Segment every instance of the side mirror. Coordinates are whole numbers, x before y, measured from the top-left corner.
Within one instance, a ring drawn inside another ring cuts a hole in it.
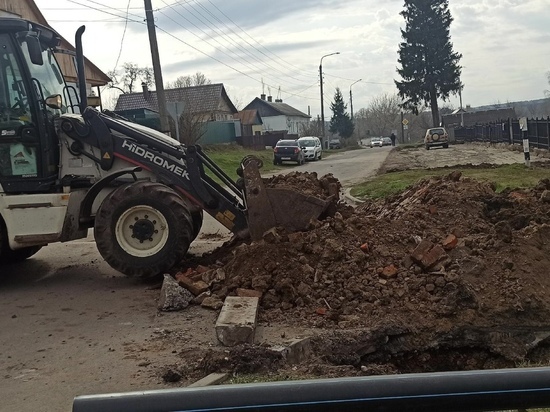
[[[48,97],[45,100],[45,104],[49,107],[55,109],[62,109],[62,98],[60,94],[56,94]]]
[[[42,66],[44,63],[42,55],[42,48],[39,39],[35,36],[30,34],[26,34],[25,38],[30,59],[33,64],[37,65]]]

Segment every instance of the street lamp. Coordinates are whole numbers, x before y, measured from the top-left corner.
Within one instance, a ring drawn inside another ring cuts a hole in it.
[[[350,105],[351,119],[353,123],[353,117],[354,119],[353,113],[353,109],[352,92],[352,86],[357,83],[361,81],[363,79],[359,79],[350,85]]]
[[[323,147],[325,147],[326,142],[325,135],[325,131],[324,110],[323,85],[322,64],[323,58],[334,55],[339,54],[341,53],[339,52],[335,52],[322,56],[320,60],[319,70],[320,78],[320,86],[321,108],[321,112],[322,134],[322,139]]]

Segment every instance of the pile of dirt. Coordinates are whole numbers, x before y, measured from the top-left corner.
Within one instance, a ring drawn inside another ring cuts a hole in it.
[[[226,296],[253,291],[260,296],[260,322],[281,321],[288,325],[311,326],[344,330],[358,329],[374,334],[368,346],[361,340],[360,351],[330,363],[355,365],[367,359],[378,364],[396,353],[426,353],[429,349],[434,360],[442,351],[477,348],[484,354],[469,366],[499,364],[488,360],[495,354],[503,359],[516,361],[523,359],[550,336],[545,330],[550,311],[550,277],[546,275],[550,259],[550,180],[543,180],[533,190],[510,190],[496,194],[494,185],[462,177],[458,171],[445,176],[423,180],[399,194],[385,200],[368,202],[354,210],[340,205],[332,217],[312,223],[311,230],[289,234],[281,229],[270,230],[262,240],[224,248],[216,253],[216,262],[205,273],[211,292],[222,299]],[[316,179],[296,173],[287,179],[293,188],[305,191],[322,185],[312,184]],[[333,359],[339,353],[326,343],[323,348]],[[285,177],[279,175],[270,182],[281,185],[285,183]],[[212,276],[212,272],[221,270],[224,276]],[[348,338],[338,336],[335,341],[346,342]],[[418,366],[424,362],[419,358],[414,358]],[[465,361],[457,355],[457,363]],[[333,342],[325,337],[323,342]]]

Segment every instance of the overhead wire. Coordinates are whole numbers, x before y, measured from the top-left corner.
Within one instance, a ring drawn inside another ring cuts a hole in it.
[[[228,53],[213,46],[207,41],[202,39],[198,35],[187,29],[170,17],[165,12],[161,11],[159,12],[170,19],[181,27],[188,31],[196,37],[213,47],[218,51],[224,54],[234,60],[241,59],[247,64],[259,71],[266,70],[252,62],[243,56],[237,58],[228,54]],[[197,29],[210,39],[215,42],[223,48],[227,47],[219,41],[186,17],[176,9],[172,8],[178,15]],[[246,55],[254,59],[261,64],[267,65],[266,64],[253,55],[229,37],[229,42],[234,44]],[[209,24],[211,21],[206,18],[203,14],[197,11],[200,16],[208,20],[208,23],[207,23],[195,14],[195,10],[190,10],[186,8],[184,9],[207,27],[212,28]],[[277,70],[286,77],[282,79],[272,73],[270,77],[278,81],[282,80],[288,83],[288,77],[294,78],[281,70]],[[213,28],[212,30],[223,38],[228,37],[221,32],[217,32],[217,29]],[[293,78],[302,86],[304,82],[302,80]],[[276,69],[272,66],[266,65],[274,69]],[[162,0],[166,5],[166,1]]]
[[[71,3],[75,4],[94,10],[117,17],[124,19],[128,21],[137,23],[141,24],[145,24],[143,20],[143,17],[139,16],[141,20],[136,20],[128,18],[130,17],[125,18],[125,17],[118,14],[115,14],[111,12],[94,7],[90,6],[91,5],[84,4],[74,0],[65,0]],[[107,9],[113,9],[108,7],[107,7]]]
[[[209,55],[196,47],[188,43],[169,32],[165,30],[158,26],[155,27],[159,30],[167,35],[191,48],[201,54],[212,59],[236,72],[241,74],[246,77],[257,82],[276,89],[277,87],[254,77],[242,71],[237,68],[232,66],[213,56]],[[298,93],[293,93],[282,89],[280,90],[292,96],[298,96]],[[299,96],[308,99],[314,99],[314,98],[306,96]]]
[[[267,83],[262,80],[258,79],[239,69],[228,64],[217,58],[206,53],[169,32],[156,25],[157,29],[178,41],[209,58],[227,67],[236,72],[241,74],[250,79],[274,89],[278,89],[281,87]],[[130,22],[139,23],[145,25],[145,23],[142,16],[138,16],[132,13],[128,13],[128,18],[111,12],[106,10],[112,10],[119,11],[117,9],[92,0],[88,0],[88,1],[97,5],[102,6],[102,8],[94,7],[90,5],[81,3],[74,0],[67,0],[68,2],[103,13],[124,19]],[[286,90],[287,89],[280,89],[281,91],[289,96],[295,96],[310,100],[319,100],[319,98],[308,96],[304,96],[298,93],[294,93]],[[142,20],[136,20],[129,17],[130,15],[138,17]],[[189,4],[189,0],[184,2]]]
[[[116,72],[117,67],[122,53],[124,40],[127,28],[128,22],[129,7],[132,0],[128,0],[126,11],[126,21],[122,35],[119,51],[114,67],[113,72]]]
[[[197,0],[194,0],[196,4],[212,17],[220,24],[244,42],[253,49],[260,53],[261,55],[265,56],[268,60],[272,60],[272,58],[264,53],[256,47],[246,39],[242,37],[239,33],[235,32],[232,28],[214,14],[207,8]],[[225,35],[221,32],[223,36],[226,36],[230,42],[234,44],[246,53],[265,66],[270,68],[283,74],[287,78],[291,78],[296,80],[303,84],[304,80],[300,79],[288,74],[288,72],[284,72],[278,68],[260,59],[251,52],[247,50],[242,46],[235,40],[230,37],[229,35]],[[203,17],[205,16],[199,12]],[[215,25],[213,25],[215,31]],[[207,17],[204,18],[208,19]],[[211,22],[210,20],[207,21]]]
[[[272,52],[256,40],[251,36],[235,22],[221,10],[210,0],[207,0],[215,9],[233,24],[238,28],[252,40],[269,53],[270,53],[274,56],[281,61],[286,63],[286,64],[295,68],[299,70],[304,70],[300,68],[285,60],[273,52]],[[315,75],[306,75],[309,77],[318,77]],[[257,49],[261,53],[268,57],[266,54]]]

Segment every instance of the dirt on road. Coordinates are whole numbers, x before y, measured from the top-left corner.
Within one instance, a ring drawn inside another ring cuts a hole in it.
[[[548,317],[550,313],[549,287],[550,180],[542,180],[535,189],[495,192],[492,184],[476,182],[456,172],[420,182],[393,197],[352,208],[336,197],[328,214],[301,233],[287,233],[277,228],[255,243],[232,241],[204,256],[197,251],[176,270],[207,285],[209,294],[221,302],[226,296],[255,292],[261,299],[255,344],[227,348],[218,343],[213,329],[218,311],[194,304],[179,312],[157,312],[158,285],[145,285],[102,268],[94,260],[80,277],[67,277],[68,269],[52,277],[38,259],[30,259],[24,266],[28,280],[5,279],[5,314],[10,322],[4,333],[5,340],[3,394],[12,410],[35,410],[41,405],[70,405],[71,395],[175,387],[183,387],[212,372],[228,372],[237,379],[291,379],[514,367],[547,361],[550,355]],[[523,162],[523,153],[488,147],[452,147],[448,150],[393,150],[380,171],[447,166]],[[337,183],[333,178],[293,172],[286,177],[270,178],[267,184],[286,186],[327,199]],[[307,338],[306,359],[296,364],[285,358],[279,348],[298,338]],[[18,301],[27,281],[37,301],[27,306]],[[18,346],[17,330],[31,331],[24,338],[27,345]],[[94,257],[92,240],[81,252]],[[202,238],[198,241],[222,243],[222,233],[213,239]],[[91,282],[99,273],[104,273],[100,284]],[[40,312],[45,300],[48,311]],[[463,157],[461,148],[471,154]]]
[[[550,180],[544,179],[532,190],[509,190],[496,194],[494,185],[465,178],[458,172],[425,180],[386,200],[366,203],[354,210],[339,202],[334,215],[312,223],[308,232],[286,233],[281,229],[272,231],[260,241],[223,247],[200,262],[209,268],[199,277],[209,284],[211,293],[223,300],[227,296],[239,294],[241,289],[253,290],[261,296],[259,319],[261,325],[275,325],[284,334],[285,328],[301,328],[311,336],[311,357],[299,365],[289,365],[271,346],[281,342],[264,342],[256,346],[245,345],[230,349],[213,347],[204,352],[199,363],[176,366],[177,374],[184,380],[209,372],[260,373],[288,377],[317,377],[498,368],[543,362],[549,354],[550,279],[547,275],[550,247]],[[396,150],[385,165],[406,164],[410,152]],[[292,178],[293,188],[301,180],[304,193],[311,190],[312,179],[298,179]],[[193,265],[181,268],[197,280]],[[286,180],[281,177],[277,183],[284,186]],[[221,270],[223,277],[211,276]],[[508,152],[512,157],[523,154]],[[486,156],[481,163],[491,159]]]

